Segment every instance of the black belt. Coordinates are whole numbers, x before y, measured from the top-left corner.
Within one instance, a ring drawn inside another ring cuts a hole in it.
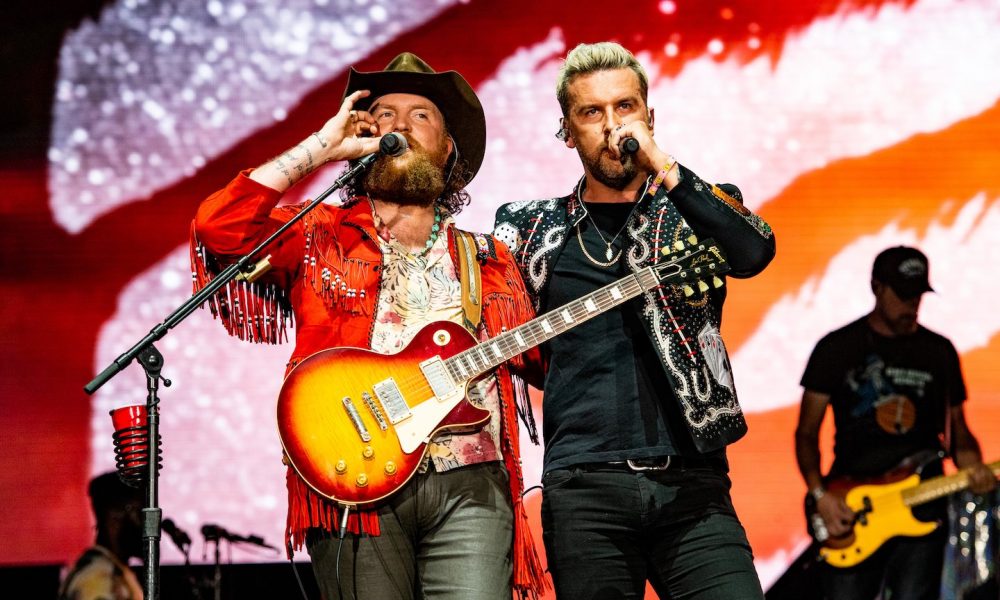
[[[657,457],[604,462],[584,463],[570,466],[587,471],[643,472],[652,471],[680,470],[701,468],[724,469],[724,459],[717,457],[662,456]]]

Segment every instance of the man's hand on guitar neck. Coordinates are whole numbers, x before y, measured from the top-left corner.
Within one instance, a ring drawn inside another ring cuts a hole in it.
[[[829,493],[825,493],[816,500],[816,510],[822,517],[826,525],[829,535],[834,538],[842,537],[851,531],[855,517],[854,512],[848,507],[843,498],[834,494]]]

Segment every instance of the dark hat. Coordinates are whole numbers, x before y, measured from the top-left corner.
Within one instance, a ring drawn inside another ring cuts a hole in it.
[[[485,152],[486,130],[485,115],[481,104],[473,89],[457,71],[436,72],[425,62],[414,54],[405,51],[392,60],[383,71],[361,72],[351,68],[344,96],[363,89],[371,90],[371,94],[355,103],[355,109],[366,111],[377,98],[392,93],[405,93],[423,96],[432,101],[443,114],[447,127],[457,146],[461,157],[468,163],[471,180],[481,167]]]
[[[921,251],[911,247],[901,246],[895,246],[882,251],[875,259],[872,272],[872,278],[889,286],[900,298],[905,299],[913,298],[925,292],[934,291],[929,282],[929,272],[928,259]]]

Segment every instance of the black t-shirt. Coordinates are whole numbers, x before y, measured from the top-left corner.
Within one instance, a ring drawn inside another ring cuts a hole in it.
[[[865,317],[825,336],[814,349],[801,380],[801,385],[806,389],[830,395],[835,424],[835,459],[830,475],[837,476],[868,477],[884,474],[905,459],[923,450],[940,450],[948,408],[962,403],[967,397],[957,351],[948,339],[921,326],[913,334],[891,337],[882,336],[872,330]]]
[[[544,471],[576,464],[694,453],[693,444],[684,426],[670,383],[640,319],[641,299],[635,298],[582,323],[547,342],[543,347],[550,360],[544,387],[543,428],[545,443]],[[620,232],[634,205],[630,203],[587,203],[588,212],[608,243],[614,238],[611,254],[620,256],[612,266],[598,266],[594,261],[607,262],[606,245],[588,218],[581,221],[579,239],[575,228],[554,263],[552,277],[542,297],[542,311],[548,312],[630,274],[622,249],[626,232]],[[585,256],[580,243],[581,238],[591,258]]]

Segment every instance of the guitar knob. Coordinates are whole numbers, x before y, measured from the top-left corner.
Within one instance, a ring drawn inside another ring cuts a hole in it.
[[[341,474],[345,473],[347,469],[347,465],[345,460],[342,459],[336,462],[335,469],[336,473]]]
[[[692,245],[694,245],[698,243],[698,238],[694,235],[692,235],[687,238],[688,243]]]
[[[366,445],[363,450],[362,455],[364,459],[369,460],[373,459],[375,453],[373,448],[369,445]]]
[[[685,246],[683,241],[679,240],[678,240],[674,242],[674,247],[676,250],[680,250],[684,249]]]
[[[356,483],[357,487],[366,487],[368,483],[368,476],[364,473],[360,473],[356,479]]]
[[[699,291],[703,293],[709,290],[709,286],[703,281],[699,280],[697,284]]]
[[[393,461],[387,461],[384,468],[385,472],[389,475],[393,475],[397,472],[397,468]]]
[[[717,276],[713,276],[713,280],[712,281],[713,285],[715,288],[719,288],[723,286],[724,284],[722,280]]]
[[[694,295],[694,290],[691,286],[687,285],[682,286],[682,287],[684,294],[686,297],[690,297]]]

